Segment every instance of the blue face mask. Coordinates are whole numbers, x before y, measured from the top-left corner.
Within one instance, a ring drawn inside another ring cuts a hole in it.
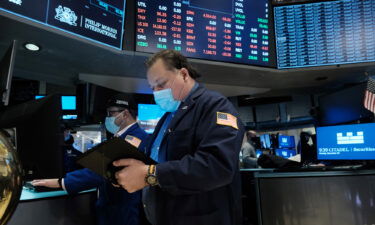
[[[174,99],[171,88],[167,88],[169,89],[166,89],[158,91],[154,91],[153,93],[155,101],[160,107],[162,109],[165,111],[170,112],[175,112],[178,108],[181,102]]]
[[[113,134],[117,133],[119,129],[119,126],[116,125],[115,122],[116,117],[106,117],[105,122],[105,126],[108,131]]]

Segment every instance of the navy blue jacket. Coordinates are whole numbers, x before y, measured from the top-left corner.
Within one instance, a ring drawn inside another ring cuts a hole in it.
[[[63,146],[64,156],[64,169],[65,173],[71,172],[78,169],[80,169],[83,168],[76,164],[76,160],[79,156],[83,154],[83,153],[77,150],[73,147],[74,139],[72,135],[69,135],[69,139],[65,141],[64,142]]]
[[[141,206],[141,191],[130,194],[124,189],[115,187],[105,179],[88,169],[82,169],[67,174],[63,181],[66,189],[69,194],[73,194],[85,190],[94,188],[98,188],[99,194],[96,204],[98,223],[100,225],[139,225],[139,217]],[[124,134],[120,135],[122,139],[129,135],[136,137],[143,141],[148,137],[147,133],[140,128],[138,124],[133,124]]]
[[[167,161],[156,166],[156,173],[160,186],[143,188],[143,200],[146,216],[153,225],[228,225],[241,224],[242,213],[241,208],[241,188],[239,168],[239,154],[244,132],[243,126],[233,105],[223,96],[215,92],[209,91],[200,85],[185,102],[181,104],[174,116],[161,143],[160,149],[165,149],[158,154],[165,154]],[[150,155],[152,143],[167,115],[167,113],[159,122],[153,135],[140,149]],[[227,122],[232,125],[236,120],[237,129],[233,126],[217,124]]]

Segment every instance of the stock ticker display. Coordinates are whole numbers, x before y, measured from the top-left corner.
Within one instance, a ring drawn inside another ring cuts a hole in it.
[[[268,0],[192,0],[137,0],[136,29],[136,51],[153,53],[165,49],[173,49],[179,51],[183,54],[188,57],[220,61],[265,66],[271,66],[274,62],[270,37],[271,37]]]
[[[110,46],[121,49],[122,45],[123,28],[125,12],[125,0],[90,0],[74,1],[52,0],[27,1],[23,0],[5,0],[0,2],[0,10],[6,11],[46,25],[66,31]]]
[[[339,1],[332,1],[295,5],[275,7],[274,11],[275,15],[275,27],[278,68],[290,68],[314,66],[354,63],[375,61],[375,0],[341,0]]]

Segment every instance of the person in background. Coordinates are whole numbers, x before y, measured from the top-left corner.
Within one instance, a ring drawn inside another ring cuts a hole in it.
[[[139,225],[141,212],[141,191],[130,194],[125,190],[115,186],[105,179],[90,170],[86,168],[66,174],[65,178],[37,180],[32,181],[33,186],[44,186],[52,188],[62,188],[70,194],[74,194],[78,192],[94,188],[98,188],[98,198],[96,204],[97,219],[99,225]],[[122,95],[117,95],[108,102],[107,111],[107,116],[105,122],[106,129],[117,137],[122,138],[137,147],[149,136],[142,130],[136,122],[136,105],[129,97]]]
[[[143,162],[133,159],[122,159],[114,162],[114,166],[124,166],[124,168],[116,173],[117,181],[122,187],[130,192],[138,191],[143,189],[143,202],[146,215],[149,221],[154,225],[211,225],[233,225],[242,223],[240,170],[239,165],[239,154],[244,133],[244,128],[235,109],[227,98],[215,92],[210,91],[194,80],[199,76],[184,56],[176,50],[164,50],[152,56],[147,63],[147,80],[153,92],[156,103],[167,112],[159,121],[153,135],[141,149],[154,160],[159,163],[147,166]]]
[[[66,124],[63,124],[64,130],[64,142],[63,146],[64,156],[64,168],[65,174],[82,168],[78,165],[77,165],[75,161],[83,153],[74,148],[73,143],[74,145],[74,138],[71,134],[72,128]]]
[[[255,148],[251,141],[253,137],[256,137],[256,135],[255,131],[247,131],[243,138],[243,142],[241,147],[242,157],[242,164],[244,168],[256,168],[257,166],[257,160]]]

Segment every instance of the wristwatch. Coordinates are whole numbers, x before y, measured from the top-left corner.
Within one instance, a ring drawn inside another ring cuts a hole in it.
[[[149,165],[147,174],[145,178],[145,182],[151,186],[155,186],[158,185],[158,181],[156,175],[156,166],[154,165]]]

